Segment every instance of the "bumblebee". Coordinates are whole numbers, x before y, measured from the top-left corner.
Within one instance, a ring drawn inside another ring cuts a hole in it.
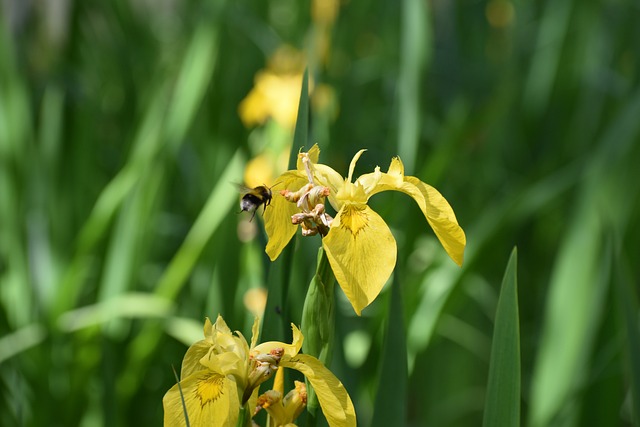
[[[271,188],[264,186],[260,186],[253,188],[247,187],[243,185],[237,184],[238,189],[242,195],[240,202],[241,212],[245,211],[253,213],[250,220],[252,221],[258,208],[262,205],[264,205],[263,214],[272,199],[272,193]]]

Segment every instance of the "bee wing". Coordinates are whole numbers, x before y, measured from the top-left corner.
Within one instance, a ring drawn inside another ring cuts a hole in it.
[[[237,183],[233,183],[238,191],[242,194],[246,194],[250,193],[254,191],[255,190],[242,184]]]

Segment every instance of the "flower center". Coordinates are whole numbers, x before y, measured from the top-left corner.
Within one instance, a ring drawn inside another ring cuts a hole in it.
[[[201,407],[203,407],[207,404],[216,400],[221,396],[223,392],[224,376],[216,373],[207,373],[197,380],[196,390],[195,392],[200,400]]]
[[[340,226],[349,230],[354,237],[363,229],[368,225],[368,220],[367,216],[364,212],[366,205],[347,204],[344,207],[340,217]]]

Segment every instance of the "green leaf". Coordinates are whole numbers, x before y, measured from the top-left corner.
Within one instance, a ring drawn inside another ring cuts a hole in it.
[[[235,204],[236,194],[229,182],[237,182],[241,176],[243,160],[241,151],[239,149],[229,161],[219,180],[180,247],[160,278],[154,292],[156,296],[172,300],[181,291],[210,238],[219,227],[223,219]],[[129,348],[128,372],[141,372],[145,363],[153,354],[164,332],[163,327],[156,323],[146,323]],[[133,376],[122,376],[120,385],[123,395],[132,392],[140,379]]]
[[[309,78],[308,69],[306,69],[303,75],[300,98],[294,135],[293,144],[289,160],[289,169],[295,169],[297,160],[297,155],[301,147],[311,148],[306,146],[308,141],[309,127]]]
[[[483,426],[520,426],[520,400],[521,378],[519,315],[517,291],[517,248],[514,248],[509,259],[503,280],[495,318],[495,326],[492,346],[485,408],[483,422]]]
[[[422,123],[420,107],[421,84],[425,74],[425,66],[432,52],[432,42],[429,4],[419,0],[404,0],[402,6],[402,24],[400,28],[402,32],[400,65],[398,87],[398,150],[407,170],[414,171],[418,150]]]
[[[548,426],[556,420],[562,420],[562,425],[576,425],[577,410],[575,397],[586,380],[593,344],[601,321],[607,286],[610,261],[603,249],[602,226],[597,208],[597,199],[593,191],[587,188],[577,206],[577,213],[570,222],[568,230],[558,254],[556,264],[551,278],[542,331],[532,378],[529,418],[532,427]]]
[[[286,300],[288,293],[291,267],[295,242],[290,242],[275,262],[271,263],[268,275],[268,297],[261,332],[262,340],[284,340],[290,330],[290,326],[286,312]],[[289,158],[289,169],[295,169],[299,150],[307,144],[308,136],[309,107],[308,84],[308,70],[305,70],[302,83],[294,139]]]
[[[626,335],[626,344],[624,348],[627,354],[627,359],[629,364],[630,376],[631,402],[634,424],[636,426],[640,425],[640,332],[638,326],[638,317],[639,313],[638,304],[638,297],[630,279],[628,269],[623,269],[622,263],[618,262],[614,274],[614,281],[617,285],[616,290],[619,298],[619,302],[624,320],[624,331]]]
[[[404,310],[401,293],[401,284],[396,273],[392,285],[390,306],[383,350],[383,356],[374,408],[374,412],[371,426],[405,425],[407,418],[407,406],[406,408],[408,381],[407,348],[404,320]]]

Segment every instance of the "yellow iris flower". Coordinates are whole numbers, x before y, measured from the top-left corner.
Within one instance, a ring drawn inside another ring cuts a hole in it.
[[[297,381],[294,381],[296,387],[283,397],[281,392],[276,390],[269,390],[258,398],[258,407],[266,410],[271,418],[273,426],[295,426],[294,422],[306,406],[307,400],[307,395],[305,383]]]
[[[464,232],[458,224],[451,206],[437,190],[415,177],[404,175],[404,166],[398,157],[393,158],[388,171],[383,174],[378,166],[373,173],[364,174],[352,182],[356,162],[365,150],[360,150],[351,161],[347,178],[343,178],[340,174],[328,166],[318,163],[319,149],[315,144],[308,152],[299,154],[296,170],[287,171],[275,181],[286,189],[274,194],[270,208],[265,211],[265,227],[268,237],[266,251],[272,261],[276,259],[295,233],[300,223],[304,235],[323,234],[322,243],[336,279],[358,315],[375,299],[390,276],[396,263],[397,249],[395,240],[389,228],[382,218],[366,204],[370,197],[383,191],[392,190],[403,192],[414,199],[449,256],[458,264],[462,265],[466,240]],[[334,220],[324,210],[324,197],[328,198],[331,206],[338,212]]]
[[[341,382],[318,360],[311,356],[299,353],[302,346],[303,336],[297,327],[292,324],[293,340],[291,344],[274,341],[257,344],[259,329],[259,318],[255,320],[252,330],[252,338],[250,346],[240,332],[232,333],[220,315],[213,325],[208,318],[204,326],[204,340],[198,341],[189,348],[183,360],[181,372],[181,381],[170,389],[163,398],[165,427],[186,426],[185,409],[191,426],[236,426],[240,408],[244,406],[253,410],[258,402],[258,389],[260,384],[270,378],[279,367],[295,369],[303,373],[315,390],[324,414],[330,426],[347,427],[356,426],[355,412],[351,399]]]

